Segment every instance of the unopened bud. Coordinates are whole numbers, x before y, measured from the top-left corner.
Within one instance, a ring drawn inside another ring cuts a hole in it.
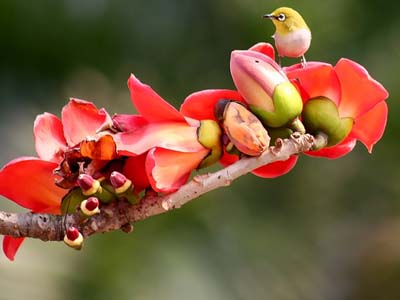
[[[116,193],[119,194],[125,193],[127,191],[132,187],[132,183],[126,176],[119,172],[115,171],[113,171],[110,176],[110,181]]]
[[[260,155],[269,146],[270,138],[267,131],[257,117],[252,113],[243,105],[233,101],[227,101],[223,99],[216,104],[217,108],[215,109],[216,113],[222,113],[222,115],[215,116],[221,121],[226,134],[235,147],[241,152],[247,155],[254,156]],[[224,106],[224,108],[218,107],[219,106]]]
[[[318,136],[322,133],[327,136],[327,147],[333,146],[339,143],[345,139],[351,131],[354,123],[353,119],[349,117],[344,118],[340,118],[337,106],[333,101],[325,97],[317,97],[308,101],[305,105],[302,115],[303,122],[308,133]],[[319,140],[323,141],[313,148],[319,149],[324,146],[325,140],[321,139]]]
[[[99,201],[97,197],[89,197],[89,198],[81,202],[80,207],[81,210],[83,214],[87,216],[91,216],[96,214],[100,212],[99,205]]]
[[[258,52],[249,50],[245,51],[236,51],[232,51],[231,58],[230,67],[233,80],[239,92],[244,98],[249,105],[251,111],[257,115],[264,124],[269,127],[280,127],[284,126],[300,115],[302,108],[302,100],[296,88],[292,85],[287,77],[280,67],[275,61],[266,55]]]
[[[70,247],[76,249],[76,250],[80,250],[82,248],[83,244],[83,237],[76,227],[69,227],[64,237],[64,243]]]
[[[96,193],[100,191],[101,191],[101,186],[99,181],[95,179],[91,176],[87,174],[80,174],[77,180],[78,183],[82,190],[83,195],[88,196],[94,195]]]

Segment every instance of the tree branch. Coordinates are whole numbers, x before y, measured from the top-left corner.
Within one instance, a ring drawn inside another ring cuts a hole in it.
[[[212,190],[225,186],[229,186],[233,180],[252,171],[257,168],[276,161],[286,160],[292,155],[310,150],[315,138],[308,134],[302,135],[295,133],[288,139],[283,140],[278,139],[275,146],[271,147],[260,156],[256,157],[246,157],[231,165],[214,173],[195,176],[192,180],[180,188],[177,192],[163,196],[153,195],[146,195],[136,206],[124,201],[115,202],[101,206],[101,213],[86,219],[80,213],[64,216],[34,213],[16,213],[0,212],[0,234],[16,237],[27,237],[36,238],[46,241],[62,241],[67,227],[76,226],[85,238],[95,233],[106,232],[121,229],[127,232],[131,231],[130,223],[142,220],[180,207],[186,203]]]

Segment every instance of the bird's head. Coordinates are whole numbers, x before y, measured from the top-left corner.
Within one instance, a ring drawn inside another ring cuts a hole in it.
[[[272,20],[276,28],[276,32],[280,34],[287,34],[296,30],[301,29],[309,29],[307,25],[302,17],[298,12],[291,8],[285,7],[281,7],[274,10],[271,14],[266,14],[262,17]]]

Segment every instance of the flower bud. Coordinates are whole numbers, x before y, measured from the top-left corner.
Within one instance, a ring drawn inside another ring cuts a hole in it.
[[[341,142],[347,137],[351,130],[354,122],[352,118],[348,117],[344,118],[339,117],[338,109],[335,103],[326,97],[317,97],[306,102],[302,115],[302,120],[307,132],[316,135],[321,133],[326,135],[328,140],[326,146],[333,146]]]
[[[269,146],[270,138],[266,130],[256,116],[246,109],[242,104],[232,101],[226,101],[225,99],[221,99],[216,105],[216,109],[215,110],[217,119],[221,120],[224,129],[226,134],[235,147],[241,152],[247,155],[254,156],[260,155]]]
[[[199,127],[197,131],[198,140],[200,144],[202,144],[205,148],[210,149],[210,153],[200,164],[199,168],[203,168],[211,165],[215,163],[219,160],[222,155],[222,151],[221,138],[222,132],[220,127],[216,121],[212,120],[202,120]]]
[[[89,197],[89,198],[81,202],[80,207],[80,208],[82,212],[85,216],[92,216],[100,212],[99,206],[99,202],[98,198],[94,197]]]
[[[80,174],[77,180],[78,184],[82,190],[83,195],[88,196],[89,196],[93,195],[98,192],[101,192],[101,186],[99,181],[95,179],[91,176],[87,174]]]
[[[113,171],[110,176],[110,181],[114,189],[117,194],[121,194],[127,191],[132,187],[132,183],[131,180],[127,179],[126,176],[119,172],[115,171]]]
[[[281,127],[289,123],[301,114],[302,106],[302,100],[297,90],[290,82],[277,63],[269,57],[257,52],[248,50],[246,51],[233,51],[231,55],[230,67],[233,80],[239,92],[244,98],[249,105],[251,111],[258,116],[265,126],[274,127]]]
[[[82,248],[83,244],[83,237],[76,227],[69,227],[64,237],[64,243],[70,247],[76,249],[76,250],[80,250]]]
[[[61,206],[61,213],[64,214],[70,214],[75,213],[77,212],[77,208],[80,204],[86,197],[82,194],[82,190],[78,187],[75,187],[69,191],[62,199]]]

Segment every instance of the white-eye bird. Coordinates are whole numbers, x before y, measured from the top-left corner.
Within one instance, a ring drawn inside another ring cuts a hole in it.
[[[304,66],[306,62],[304,55],[307,50],[309,49],[311,41],[311,31],[300,14],[292,8],[286,7],[279,7],[270,14],[266,14],[262,17],[272,20],[276,28],[276,30],[273,36],[278,54],[279,57],[289,57],[291,58],[302,57],[302,62]]]

